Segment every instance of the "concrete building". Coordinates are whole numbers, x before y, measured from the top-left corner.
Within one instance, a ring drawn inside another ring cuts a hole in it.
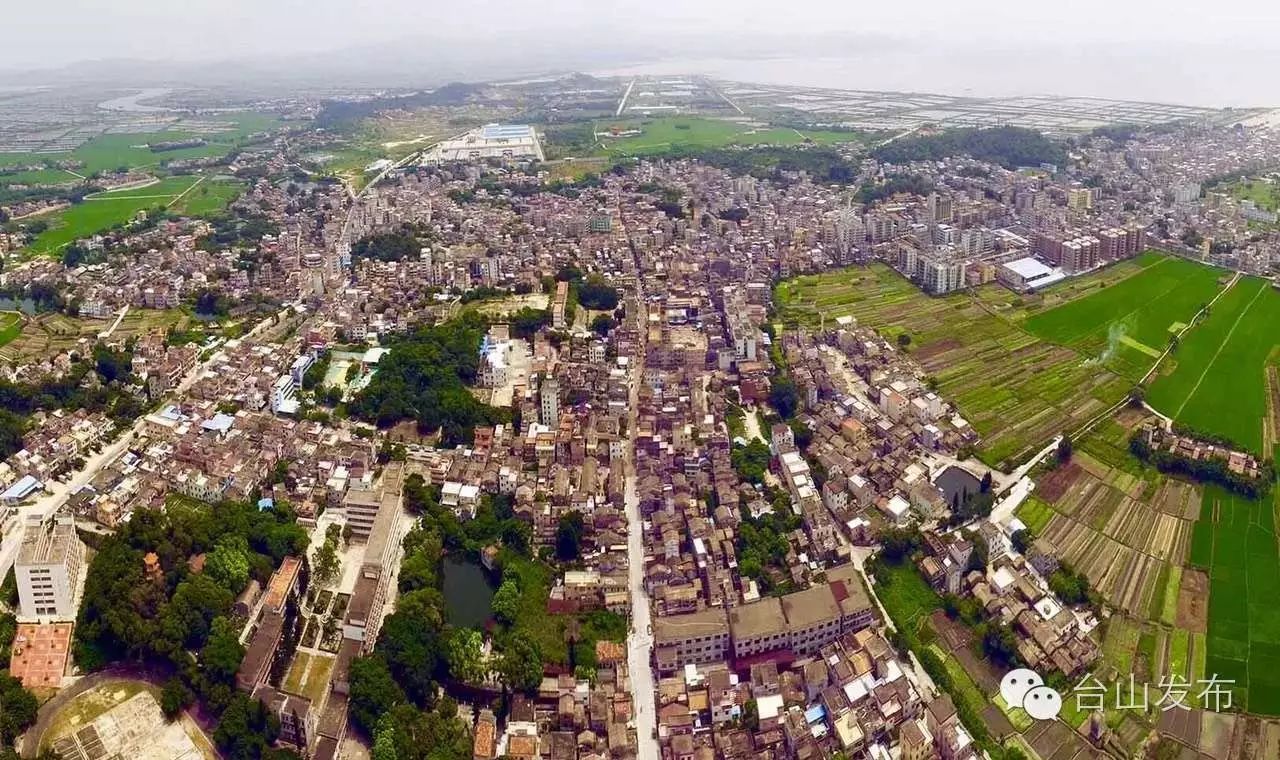
[[[543,150],[534,128],[527,125],[491,123],[451,139],[443,141],[426,156],[427,161],[442,162],[493,159],[505,160],[528,159],[544,160]]]
[[[270,404],[272,413],[291,415],[296,413],[299,407],[299,403],[295,395],[297,385],[292,375],[286,374],[279,377],[273,385]]]
[[[721,608],[709,608],[704,610],[687,614],[659,617],[654,622],[655,657],[660,673],[672,673],[690,663],[696,664],[720,662],[726,659],[730,646],[728,622],[726,612]]]
[[[1026,257],[1003,264],[997,269],[997,279],[1009,287],[1016,290],[1029,290],[1042,287],[1060,281],[1066,277],[1065,273],[1060,269],[1048,266],[1034,258]]]
[[[540,413],[540,422],[544,425],[554,428],[558,425],[559,415],[558,382],[553,376],[549,375],[542,380],[539,391]]]
[[[38,618],[43,620],[72,619],[76,617],[80,573],[84,555],[84,548],[76,534],[73,520],[69,517],[59,517],[54,522],[28,525],[14,565],[15,577],[19,591],[20,611],[24,618]]]

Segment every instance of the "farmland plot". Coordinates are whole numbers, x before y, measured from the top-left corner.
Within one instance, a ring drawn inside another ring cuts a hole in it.
[[[1002,288],[987,285],[973,292],[931,298],[892,269],[880,263],[791,279],[779,285],[774,294],[780,318],[787,325],[820,326],[840,316],[852,316],[892,339],[903,332],[911,336],[911,353],[939,383],[939,392],[956,403],[960,411],[983,437],[982,459],[992,464],[1010,461],[1063,430],[1082,423],[1126,395],[1132,382],[1089,361],[1070,348],[1046,343],[996,312],[1013,310],[1016,296]]]
[[[1274,519],[1274,505],[1269,501],[1249,501],[1215,487],[1205,489],[1203,520],[1210,520],[1212,544],[1209,566],[1209,592],[1206,673],[1236,681],[1236,702],[1255,714],[1280,715],[1280,609],[1275,602],[1280,596],[1280,553],[1277,549]]]
[[[1174,354],[1176,364],[1173,371],[1160,377],[1151,385],[1147,400],[1157,409],[1194,429],[1222,436],[1259,455],[1268,453],[1275,442],[1264,438],[1264,420],[1269,414],[1267,368],[1275,362],[1275,353],[1280,343],[1280,293],[1265,280],[1245,277],[1215,305],[1209,317],[1189,333]]]
[[[1166,256],[1157,259],[1130,277],[1027,319],[1025,329],[1045,340],[1074,348],[1086,356],[1094,358],[1133,380],[1140,378],[1169,343],[1172,326],[1187,323],[1219,290],[1223,271],[1178,258]]]

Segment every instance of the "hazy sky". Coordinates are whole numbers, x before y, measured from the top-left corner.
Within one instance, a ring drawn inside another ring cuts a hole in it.
[[[667,35],[708,36],[728,47],[737,36],[826,34],[879,35],[979,46],[1007,46],[1037,41],[1063,46],[1081,42],[1201,42],[1271,46],[1280,35],[1280,3],[1275,0],[1238,0],[1210,5],[1189,0],[1076,0],[1051,4],[1032,0],[918,0],[885,2],[865,0],[408,0],[0,0],[0,21],[6,42],[0,46],[0,68],[42,68],[101,58],[137,58],[157,60],[201,60],[328,51],[383,42],[441,38],[484,44],[496,38],[527,34],[556,40],[567,47],[608,48],[609,44],[657,41]]]

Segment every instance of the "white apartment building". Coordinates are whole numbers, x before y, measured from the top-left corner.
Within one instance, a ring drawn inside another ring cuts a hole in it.
[[[68,517],[61,517],[52,522],[27,525],[14,567],[19,594],[20,611],[23,618],[37,618],[43,621],[56,620],[72,620],[76,617],[80,570],[83,563],[84,548],[76,534],[73,520]]]

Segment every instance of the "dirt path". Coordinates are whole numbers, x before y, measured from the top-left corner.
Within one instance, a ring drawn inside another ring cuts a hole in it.
[[[189,193],[206,180],[207,176],[201,176],[198,180],[177,196],[172,199],[166,206],[166,208],[171,208],[185,197]]]

